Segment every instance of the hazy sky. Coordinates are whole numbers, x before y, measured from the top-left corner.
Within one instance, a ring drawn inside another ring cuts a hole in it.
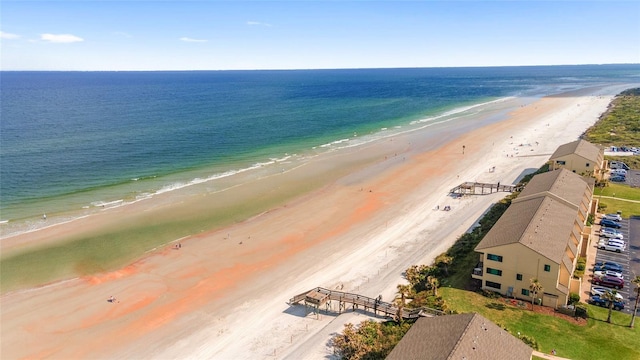
[[[297,1],[96,1],[92,0],[58,1],[1,0],[1,48],[0,69],[5,70],[192,70],[417,67],[640,63],[640,1]]]

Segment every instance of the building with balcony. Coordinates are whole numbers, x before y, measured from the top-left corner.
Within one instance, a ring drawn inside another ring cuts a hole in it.
[[[599,180],[603,180],[608,173],[608,166],[607,162],[604,158],[604,149],[584,140],[578,140],[573,142],[561,145],[557,149],[551,156],[549,162],[551,170],[556,170],[562,168],[569,170],[580,175],[593,177]]]
[[[499,292],[506,296],[531,301],[532,297],[529,288],[532,279],[538,279],[544,290],[536,298],[543,305],[556,308],[567,303],[570,292],[579,292],[581,280],[572,278],[579,257],[586,256],[591,232],[591,228],[587,224],[588,215],[595,212],[595,204],[592,200],[595,181],[593,178],[585,178],[563,168],[534,176],[519,195],[474,250],[480,254],[479,263],[473,271],[472,278],[481,280],[483,289]]]

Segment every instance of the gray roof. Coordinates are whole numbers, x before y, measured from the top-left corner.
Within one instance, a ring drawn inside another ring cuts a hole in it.
[[[570,143],[564,144],[558,147],[555,152],[551,155],[550,159],[554,159],[572,154],[575,154],[591,161],[596,165],[598,161],[601,149],[597,146],[585,140],[581,139]]]
[[[446,315],[430,318],[420,318],[416,322],[395,347],[388,356],[387,360],[405,360],[409,359],[442,360],[448,359],[507,360],[531,359],[532,349],[524,343],[479,314],[473,313]]]
[[[493,247],[519,243],[542,255],[556,263],[560,264],[572,231],[577,213],[577,209],[572,208],[550,196],[532,198],[525,201],[512,203],[508,210],[504,213],[475,249],[477,251]]]
[[[593,190],[590,185],[583,177],[565,169],[560,169],[536,175],[532,179],[513,202],[526,198],[536,194],[548,193],[556,196],[578,207],[584,200],[585,190],[592,194]]]
[[[558,264],[562,263],[563,257],[577,218],[584,195],[590,192],[589,184],[580,176],[564,169],[560,169],[534,176],[524,189],[478,245],[475,250],[481,252],[485,249],[519,243]],[[583,226],[580,221],[578,226]]]

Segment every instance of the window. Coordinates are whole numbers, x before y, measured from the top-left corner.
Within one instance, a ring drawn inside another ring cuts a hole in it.
[[[499,289],[501,288],[501,284],[490,281],[485,281],[485,286],[497,289]]]
[[[564,165],[567,163],[564,161],[558,160],[555,162],[559,165]]]
[[[522,289],[521,292],[522,295],[526,296],[530,296],[530,291],[527,289]]]
[[[590,165],[590,163],[586,163],[586,167],[589,167]]]
[[[550,272],[551,268],[551,267],[550,265],[546,265],[545,263],[544,267],[544,271],[549,272]]]
[[[523,277],[523,275],[521,274],[517,274],[516,277],[518,281],[522,281]]]
[[[497,269],[487,268],[487,273],[499,276],[503,275],[502,274],[502,270]]]
[[[487,259],[489,260],[498,261],[496,262],[501,262],[503,261],[503,257],[499,255],[489,254],[487,254]]]

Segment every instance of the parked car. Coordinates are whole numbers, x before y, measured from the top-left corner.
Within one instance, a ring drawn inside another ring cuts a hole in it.
[[[619,253],[621,253],[625,251],[625,247],[615,243],[610,243],[605,240],[603,240],[598,243],[598,248],[601,249],[609,251],[613,251]]]
[[[620,168],[619,169],[615,169],[611,170],[611,174],[614,175],[619,175],[626,176],[627,174],[627,170]]]
[[[613,228],[621,228],[621,226],[618,222],[607,219],[601,219],[600,224],[601,226]]]
[[[600,306],[609,308],[609,302],[608,300],[597,295],[593,295],[589,300],[591,304]],[[613,304],[613,309],[618,310],[623,310],[625,306],[623,301],[616,300]]]
[[[626,249],[626,243],[622,240],[614,238],[605,239],[607,238],[601,240],[605,240],[605,242],[611,245],[616,245]]]
[[[609,270],[606,270],[602,271],[596,271],[594,272],[594,276],[600,277],[603,276],[614,276],[624,280],[624,277],[622,273],[620,272]]]
[[[624,280],[621,279],[613,276],[609,276],[605,275],[605,276],[598,277],[594,276],[592,282],[594,284],[619,289],[623,289],[624,285]]]
[[[629,170],[630,168],[626,163],[619,161],[611,161],[610,164],[610,168],[613,169],[622,169]]]
[[[590,293],[592,295],[601,296],[605,293],[611,291],[611,289],[605,287],[597,286],[592,286]],[[623,301],[624,299],[622,295],[618,293],[617,292],[615,296],[619,301]]]
[[[601,228],[600,233],[601,236],[608,238],[615,238],[623,240],[624,238],[623,234],[622,234],[618,231],[616,229],[610,228]]]
[[[624,182],[626,181],[626,177],[624,176],[617,175],[610,177],[609,181],[620,182]]]
[[[623,267],[619,264],[614,262],[609,261],[606,261],[602,262],[596,262],[594,266],[594,270],[613,270],[618,272],[622,272],[623,271]]]
[[[611,213],[613,214],[606,214],[601,218],[618,222],[622,220],[622,219],[621,215],[616,213]]]

